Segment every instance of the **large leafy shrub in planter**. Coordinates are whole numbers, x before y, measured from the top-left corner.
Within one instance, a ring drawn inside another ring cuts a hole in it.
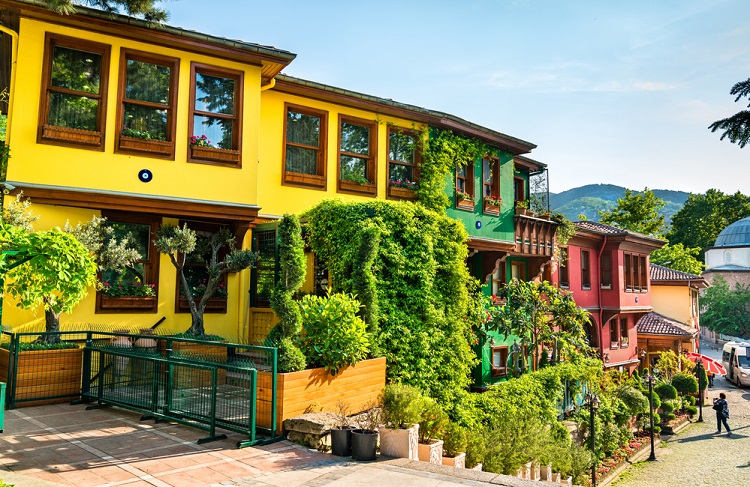
[[[408,428],[412,425],[419,422],[421,417],[422,405],[424,398],[419,390],[412,386],[400,384],[389,384],[383,390],[380,397],[380,402],[382,409],[381,417],[385,426],[396,429],[399,428]]]
[[[677,389],[672,385],[668,383],[663,382],[658,384],[654,388],[654,392],[656,392],[659,396],[662,401],[676,399],[677,397]]]
[[[360,303],[352,296],[345,294],[330,294],[324,297],[309,295],[304,296],[300,304],[301,315],[304,331],[301,337],[301,344],[302,350],[310,364],[325,367],[331,374],[335,375],[341,367],[352,365],[366,358],[369,351],[369,343],[365,323],[357,314],[360,308]]]
[[[694,375],[688,373],[680,372],[682,373],[675,374],[672,379],[672,385],[680,395],[690,394],[698,392],[698,382]]]

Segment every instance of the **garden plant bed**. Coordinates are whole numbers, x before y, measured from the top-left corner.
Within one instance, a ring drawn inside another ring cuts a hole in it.
[[[353,366],[344,367],[334,376],[322,368],[311,369],[295,372],[277,374],[277,430],[280,434],[285,419],[301,415],[312,403],[320,406],[323,411],[334,411],[339,400],[348,403],[351,413],[358,413],[365,410],[368,403],[375,400],[385,385],[386,358],[382,357],[362,361]],[[270,427],[271,396],[272,392],[272,378],[270,372],[258,371],[257,405],[258,409],[258,427]]]
[[[611,457],[606,457],[597,468],[597,486],[603,486],[609,484],[631,465],[645,456],[650,452],[650,438],[647,434],[643,436],[635,436],[625,445],[620,448],[620,451]],[[658,434],[655,437],[655,445],[659,445],[660,441]],[[585,485],[590,485],[590,478],[587,478]]]
[[[690,415],[686,414],[676,414],[676,419],[672,420],[667,423],[661,425],[661,434],[670,435],[675,434],[690,422]]]

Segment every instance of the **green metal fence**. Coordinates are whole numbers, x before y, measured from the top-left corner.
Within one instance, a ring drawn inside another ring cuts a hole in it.
[[[60,332],[65,341],[80,341],[81,347],[73,350],[55,351],[60,355],[46,366],[40,358],[48,351],[20,353],[20,343],[33,341],[40,333],[3,333],[3,340],[8,350],[0,349],[0,375],[7,361],[8,392],[7,397],[10,409],[23,402],[36,404],[64,399],[96,402],[95,407],[113,405],[144,413],[144,418],[165,419],[179,422],[209,431],[209,436],[199,442],[225,437],[216,433],[216,427],[248,435],[248,440],[239,442],[239,447],[280,440],[276,432],[276,395],[277,350],[273,348],[234,343],[206,341],[175,337],[98,331]],[[61,392],[59,385],[66,383],[68,388]]]

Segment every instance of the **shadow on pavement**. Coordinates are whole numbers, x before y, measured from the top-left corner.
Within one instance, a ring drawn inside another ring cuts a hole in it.
[[[736,439],[747,438],[747,435],[738,434],[737,431],[745,429],[750,428],[750,425],[744,426],[732,429],[732,437],[728,436],[723,432],[720,436],[714,432],[690,437],[677,439],[676,442],[679,443],[686,443],[696,441],[709,439],[714,438],[722,438],[732,440]]]

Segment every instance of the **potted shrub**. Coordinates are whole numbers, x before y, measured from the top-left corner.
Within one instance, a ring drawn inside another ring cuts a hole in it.
[[[422,402],[422,410],[420,420],[419,439],[418,450],[419,460],[439,465],[442,464],[443,450],[443,440],[440,439],[448,423],[448,419],[447,415],[437,402],[431,398],[425,398]]]
[[[352,457],[354,460],[367,461],[373,461],[376,457],[378,434],[377,428],[380,420],[380,413],[376,404],[370,403],[367,410],[364,414],[364,417],[360,424],[361,428],[352,430],[352,437],[351,441],[352,449]]]
[[[348,413],[349,405],[343,401],[339,401],[336,412],[337,420],[337,426],[330,431],[331,437],[331,451],[333,455],[342,456],[351,456],[352,452],[352,428],[349,422]]]
[[[390,384],[384,388],[380,398],[380,402],[382,406],[382,413],[383,425],[380,429],[381,454],[399,458],[408,458],[412,460],[418,460],[418,444],[419,422],[424,399],[420,391],[415,387],[399,384]]]
[[[461,426],[450,421],[446,426],[443,436],[443,454],[442,465],[452,466],[456,468],[465,468],[467,441],[467,433]]]

